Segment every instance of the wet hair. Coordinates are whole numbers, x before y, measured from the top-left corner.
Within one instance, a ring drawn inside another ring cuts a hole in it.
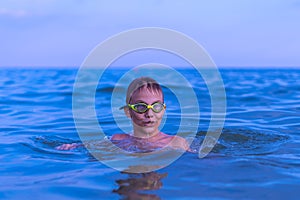
[[[155,93],[162,94],[163,100],[164,98],[162,90],[162,89],[158,82],[157,82],[153,79],[149,77],[139,77],[141,78],[134,79],[130,84],[128,87],[126,97],[126,104],[130,103],[130,101],[132,96],[135,92],[139,92],[144,89],[146,89],[151,92]]]

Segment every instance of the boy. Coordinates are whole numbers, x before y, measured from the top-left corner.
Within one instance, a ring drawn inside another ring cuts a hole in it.
[[[160,124],[165,111],[166,105],[164,104],[164,100],[163,93],[161,87],[154,79],[147,77],[141,77],[132,81],[127,90],[126,101],[126,105],[119,109],[124,109],[126,116],[131,119],[133,126],[133,134],[117,134],[113,135],[111,139],[113,143],[118,144],[125,149],[133,145],[140,150],[148,150],[166,147],[166,146],[178,149],[189,150],[189,146],[187,142],[184,138],[177,136],[173,136],[160,132],[158,128]],[[124,140],[128,141],[126,143],[122,142],[118,143],[118,141],[122,141]]]
[[[112,136],[111,141],[116,145],[125,150],[144,151],[152,151],[159,148],[170,147],[175,149],[190,150],[187,142],[183,137],[168,135],[162,132],[158,129],[164,114],[166,106],[164,103],[163,93],[161,87],[154,79],[147,77],[141,77],[132,81],[127,90],[126,99],[126,105],[119,109],[123,109],[127,117],[131,119],[133,126],[133,134],[116,134]],[[71,144],[65,144],[58,147],[55,149],[62,150],[67,150],[76,148],[78,144],[75,143]]]

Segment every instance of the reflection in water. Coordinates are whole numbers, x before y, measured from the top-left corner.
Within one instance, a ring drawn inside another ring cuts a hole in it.
[[[143,173],[137,174],[131,174],[123,172],[121,173],[128,174],[128,178],[124,179],[116,180],[116,182],[119,186],[119,188],[113,190],[114,193],[118,193],[120,195],[125,199],[140,199],[144,200],[151,199],[157,200],[155,199],[160,199],[160,197],[154,194],[145,193],[146,191],[157,190],[161,188],[162,184],[161,179],[167,176],[167,173],[160,174],[156,172]]]

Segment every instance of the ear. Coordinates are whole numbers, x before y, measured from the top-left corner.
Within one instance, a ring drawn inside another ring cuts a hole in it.
[[[163,109],[162,112],[162,116],[164,116],[165,112],[166,109]]]
[[[124,110],[125,115],[129,118],[131,118],[131,116],[130,111],[128,107],[125,107]]]

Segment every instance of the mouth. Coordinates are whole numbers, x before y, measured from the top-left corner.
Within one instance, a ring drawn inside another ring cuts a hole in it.
[[[155,123],[155,121],[144,121],[143,124],[145,126],[153,126]]]

